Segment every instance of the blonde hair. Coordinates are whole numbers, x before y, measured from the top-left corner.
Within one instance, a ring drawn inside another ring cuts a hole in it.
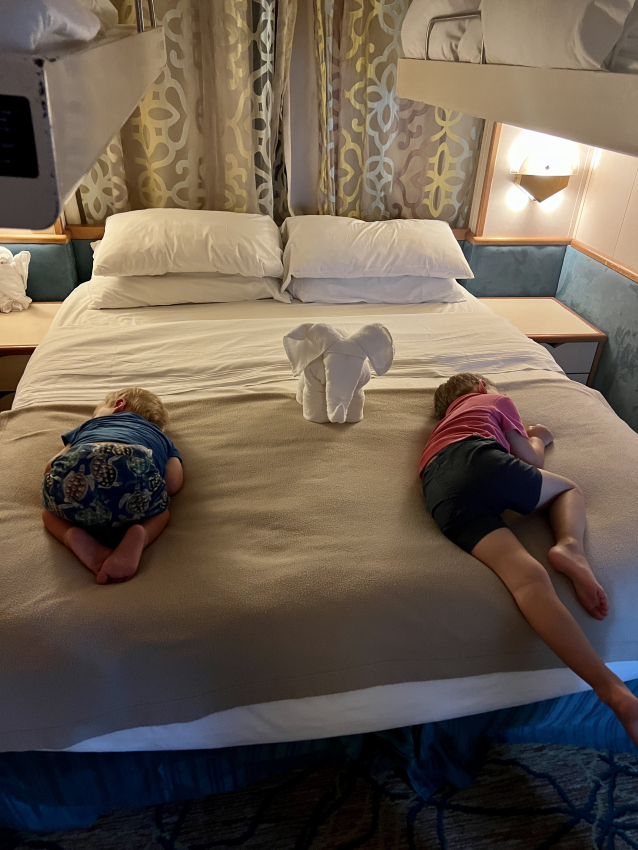
[[[464,395],[478,391],[478,385],[481,380],[490,386],[494,387],[494,385],[490,380],[479,374],[471,373],[461,373],[451,377],[443,384],[436,389],[434,397],[434,408],[435,416],[439,419],[443,419],[450,405],[457,399]]]
[[[146,419],[163,430],[168,422],[168,414],[160,398],[150,391],[137,387],[130,387],[109,393],[103,401],[108,405],[114,405],[120,399],[125,399],[127,411],[134,413]]]

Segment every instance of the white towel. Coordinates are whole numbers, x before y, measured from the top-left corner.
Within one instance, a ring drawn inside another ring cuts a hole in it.
[[[31,254],[27,251],[22,251],[14,256],[8,249],[0,247],[0,312],[22,311],[28,307],[32,299],[26,295],[26,289],[29,265]]]

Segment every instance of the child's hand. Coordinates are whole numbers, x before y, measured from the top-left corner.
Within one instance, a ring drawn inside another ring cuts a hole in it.
[[[554,438],[550,430],[545,426],[541,424],[537,424],[527,428],[526,431],[529,437],[536,437],[540,439],[545,447],[552,443]]]

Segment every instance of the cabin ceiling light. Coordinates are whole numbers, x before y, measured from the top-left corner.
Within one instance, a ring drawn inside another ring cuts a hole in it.
[[[567,157],[549,158],[545,156],[532,154],[527,157],[515,173],[514,181],[531,199],[541,202],[556,194],[568,186],[569,180],[573,173],[573,166]]]

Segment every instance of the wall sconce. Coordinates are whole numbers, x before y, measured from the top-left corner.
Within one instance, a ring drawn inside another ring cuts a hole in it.
[[[528,156],[514,173],[514,181],[531,199],[542,202],[567,187],[570,179],[574,172],[573,166],[568,157],[550,158],[546,156],[533,154]]]

